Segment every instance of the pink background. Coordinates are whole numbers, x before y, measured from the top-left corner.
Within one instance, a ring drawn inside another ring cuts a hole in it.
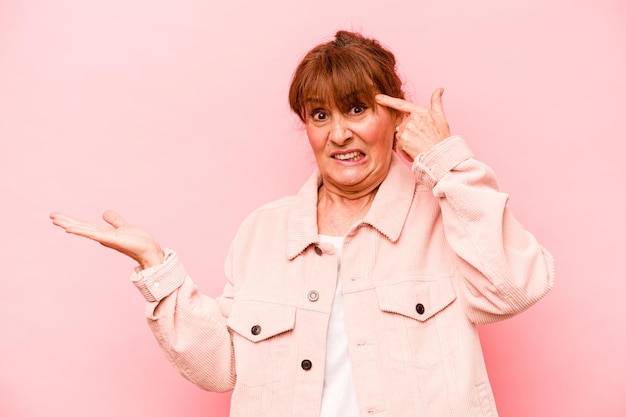
[[[104,209],[113,208],[154,233],[164,245],[175,248],[204,292],[217,296],[223,285],[223,262],[230,240],[243,217],[261,203],[296,191],[315,165],[301,127],[288,110],[286,95],[291,74],[304,52],[341,28],[360,30],[390,46],[396,54],[411,97],[424,105],[434,87],[445,86],[444,104],[453,132],[465,136],[478,157],[493,166],[517,216],[557,258],[557,287],[534,308],[513,320],[481,329],[491,379],[502,417],[626,416],[625,248],[626,179],[622,165],[626,152],[626,7],[622,0],[527,0],[301,1],[87,0],[0,1],[0,185],[2,236],[0,243],[0,415],[4,417],[227,416],[229,395],[203,392],[177,375],[162,356],[145,323],[142,298],[126,279],[134,263],[93,243],[66,235],[49,223],[48,212],[58,210],[96,221]]]

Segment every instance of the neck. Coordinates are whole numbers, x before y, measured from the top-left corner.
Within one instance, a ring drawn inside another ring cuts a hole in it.
[[[352,195],[347,196],[342,193],[337,193],[323,185],[318,190],[317,214],[318,224],[318,233],[336,236],[343,236],[357,222],[363,219],[371,206],[378,188],[367,194],[358,196]]]
[[[340,191],[339,192],[322,184],[318,190],[318,207],[322,204],[326,206],[332,206],[348,210],[357,208],[362,209],[369,206],[375,197],[378,187],[366,193],[348,193]]]

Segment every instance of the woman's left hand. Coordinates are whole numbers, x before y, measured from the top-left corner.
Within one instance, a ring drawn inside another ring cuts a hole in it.
[[[431,100],[431,108],[426,107],[398,98],[391,97],[383,94],[376,95],[375,99],[378,104],[384,106],[397,110],[406,114],[404,118],[396,127],[396,147],[407,157],[412,161],[419,154],[427,151],[437,144],[450,136],[450,131],[448,123],[443,110],[442,101],[443,88],[439,88],[432,93]]]

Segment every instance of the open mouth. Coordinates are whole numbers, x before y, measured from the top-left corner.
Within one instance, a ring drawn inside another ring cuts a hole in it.
[[[365,156],[362,152],[358,151],[348,152],[350,153],[339,154],[333,155],[332,158],[343,161],[355,161],[360,159]]]

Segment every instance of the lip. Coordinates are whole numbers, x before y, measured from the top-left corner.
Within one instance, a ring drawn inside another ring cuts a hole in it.
[[[354,149],[349,149],[345,150],[332,152],[330,155],[331,159],[335,162],[344,165],[356,165],[365,163],[367,159],[367,154],[363,150],[356,148],[352,148]],[[355,160],[344,160],[336,159],[335,156],[340,155],[344,155],[349,154],[354,152],[358,152],[362,155],[359,159]]]

